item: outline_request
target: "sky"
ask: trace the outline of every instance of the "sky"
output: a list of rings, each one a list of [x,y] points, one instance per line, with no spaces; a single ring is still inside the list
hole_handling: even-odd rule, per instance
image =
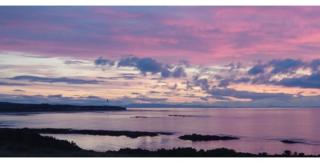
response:
[[[83,105],[104,105],[109,98],[110,104],[140,107],[152,106],[169,107],[265,107],[320,107],[320,23],[320,7],[173,7],[124,7],[87,7],[2,7],[0,9],[0,101],[26,103],[74,104]]]

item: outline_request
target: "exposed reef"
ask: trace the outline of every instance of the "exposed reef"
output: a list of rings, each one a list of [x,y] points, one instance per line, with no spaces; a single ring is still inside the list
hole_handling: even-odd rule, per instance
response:
[[[197,134],[194,134],[190,135],[185,135],[178,137],[183,140],[198,141],[210,141],[227,140],[235,140],[240,139],[240,138],[233,136],[228,136],[212,135],[203,135]]]
[[[184,115],[178,114],[175,114],[171,115],[167,115],[170,117],[208,117],[210,116],[200,115]]]
[[[150,137],[162,135],[170,135],[174,133],[164,132],[155,132],[135,131],[123,131],[103,130],[86,130],[66,129],[46,128],[38,128],[40,129],[34,128],[24,128],[20,129],[6,128],[0,128],[0,132],[6,132],[4,131],[12,132],[16,131],[14,132],[20,131],[25,133],[38,134],[80,134],[91,135],[110,136],[126,136],[132,138],[134,138],[146,136],[150,136]]]
[[[300,140],[288,139],[284,139],[280,141],[283,143],[288,144],[309,144]]]

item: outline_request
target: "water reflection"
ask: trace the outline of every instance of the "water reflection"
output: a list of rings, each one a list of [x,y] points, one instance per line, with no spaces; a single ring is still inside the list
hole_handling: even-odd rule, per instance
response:
[[[191,147],[199,149],[209,149],[223,147],[235,149],[244,152],[255,152],[282,153],[284,149],[312,154],[320,154],[320,129],[317,128],[320,124],[320,110],[314,109],[153,109],[149,109],[132,109],[122,112],[97,112],[75,113],[49,113],[25,115],[0,115],[0,124],[8,123],[15,127],[46,128],[63,128],[86,129],[122,130],[137,131],[150,131],[173,132],[176,134],[169,136],[164,135],[155,137],[142,137],[135,139],[128,138],[123,136],[119,137],[103,136],[77,135],[54,135],[58,138],[75,141],[82,148],[101,151],[112,150],[117,150],[121,148],[140,148],[152,150],[162,148],[187,147]],[[192,133],[205,134],[222,134],[240,136],[241,140],[227,141],[197,142],[186,141],[178,139],[178,135],[188,134]],[[307,142],[313,142],[310,144],[285,144],[279,141],[282,139],[301,139]]]
[[[123,136],[116,137],[114,136],[97,136],[87,135],[71,134],[67,135],[63,134],[42,134],[48,136],[52,136],[58,139],[72,141],[84,149],[100,151],[117,150],[124,148],[138,149],[137,148],[150,150],[165,149],[170,149],[180,147],[191,147],[199,150],[203,149],[207,150],[217,148],[228,148],[237,150],[237,151],[254,153],[267,152],[271,154],[281,153],[285,150],[289,150],[298,152],[302,152],[310,154],[320,154],[320,149],[318,145],[294,144],[284,144],[277,140],[243,138],[239,140],[221,141],[197,142],[187,141],[178,139],[177,136],[165,136],[165,135],[154,137],[148,137],[130,138]]]

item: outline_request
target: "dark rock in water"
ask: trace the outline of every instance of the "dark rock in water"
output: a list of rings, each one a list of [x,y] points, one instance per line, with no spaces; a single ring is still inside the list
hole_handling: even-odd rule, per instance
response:
[[[178,114],[175,114],[171,115],[167,115],[170,117],[208,117],[210,116],[200,115],[184,115]]]
[[[140,117],[140,119],[153,118],[162,118],[160,117],[155,117],[141,116],[134,116],[129,118],[135,118],[139,119]]]
[[[280,141],[283,143],[288,144],[307,144],[305,142],[297,140],[293,140],[285,139]]]
[[[174,117],[194,117],[191,115],[169,115],[167,116]]]
[[[130,118],[149,118],[151,117],[141,116],[135,116],[133,117]]]
[[[0,102],[0,112],[12,113],[21,112],[72,112],[91,111],[122,111],[127,109],[125,107],[117,106],[87,106],[67,105],[62,105],[42,104],[22,104],[14,103]]]
[[[205,135],[194,134],[190,135],[185,135],[178,137],[183,140],[198,141],[210,141],[227,140],[236,140],[240,139],[240,138],[232,136],[227,136],[211,135]]]

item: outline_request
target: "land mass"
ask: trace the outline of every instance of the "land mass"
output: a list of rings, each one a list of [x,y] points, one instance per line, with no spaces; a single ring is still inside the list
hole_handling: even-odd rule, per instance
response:
[[[101,130],[84,130],[68,129],[48,128],[20,128],[22,129],[16,128],[0,128],[0,132],[7,132],[5,131],[12,132],[16,132],[20,131],[27,134],[78,134],[91,135],[110,136],[126,136],[130,138],[136,138],[146,136],[152,137],[162,135],[171,135],[174,133],[166,132],[157,132],[137,131],[121,131]]]
[[[0,112],[4,113],[5,112],[11,113],[14,112],[72,112],[91,111],[123,111],[127,109],[125,107],[117,106],[108,106],[110,105],[102,106],[88,106],[68,105],[62,105],[54,104],[56,105],[50,104],[22,104],[16,103],[0,102]]]
[[[314,157],[320,155],[306,155],[302,153],[293,153],[289,151],[285,151],[281,154],[270,155],[266,153],[261,153],[257,154],[249,153],[238,152],[231,149],[221,148],[209,150],[198,150],[191,148],[160,149],[155,151],[152,151],[140,149],[121,149],[117,151],[96,152],[96,151],[82,149],[73,142],[69,142],[65,140],[58,140],[52,137],[47,136],[43,136],[36,132],[31,132],[27,130],[23,129],[0,129],[0,157],[298,157]]]

